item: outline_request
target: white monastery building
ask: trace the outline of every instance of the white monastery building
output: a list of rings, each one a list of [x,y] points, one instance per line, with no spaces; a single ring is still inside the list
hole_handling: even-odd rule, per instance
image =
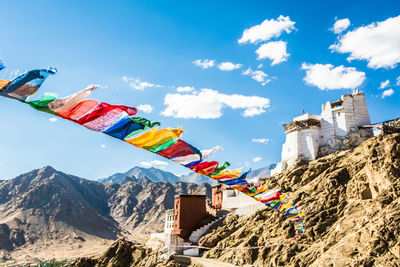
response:
[[[370,118],[365,99],[365,95],[357,90],[351,94],[342,95],[340,100],[333,102],[328,102],[322,105],[322,111],[320,115],[304,114],[293,119],[293,121],[284,125],[286,136],[286,140],[282,147],[282,161],[278,163],[276,168],[272,170],[271,175],[281,172],[294,165],[298,160],[313,160],[320,156],[326,155],[340,149],[347,149],[359,144],[373,135],[372,130],[359,128],[362,126],[370,124]]]

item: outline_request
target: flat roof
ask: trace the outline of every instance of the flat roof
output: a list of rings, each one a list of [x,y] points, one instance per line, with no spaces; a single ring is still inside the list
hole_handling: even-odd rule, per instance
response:
[[[204,194],[193,194],[195,195],[189,194],[178,194],[180,195],[175,195],[175,198],[182,197],[206,197],[206,195]]]

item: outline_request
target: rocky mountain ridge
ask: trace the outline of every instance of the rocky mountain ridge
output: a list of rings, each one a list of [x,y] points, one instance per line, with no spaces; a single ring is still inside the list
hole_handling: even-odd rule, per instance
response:
[[[173,201],[176,194],[187,194],[192,192],[210,195],[211,186],[207,184],[201,185],[182,182],[173,184],[161,182],[154,183],[146,177],[139,179],[131,180],[127,179],[120,184],[104,184],[60,172],[48,166],[21,175],[13,179],[0,182],[0,264],[2,260],[2,251],[5,253],[3,257],[6,262],[22,251],[28,255],[35,255],[49,247],[61,244],[77,249],[92,244],[104,244],[121,236],[130,237],[134,236],[135,240],[144,241],[150,232],[162,231],[164,225],[164,211],[173,208]]]

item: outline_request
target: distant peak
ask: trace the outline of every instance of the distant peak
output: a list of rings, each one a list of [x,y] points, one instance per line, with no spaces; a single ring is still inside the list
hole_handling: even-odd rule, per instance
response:
[[[39,168],[39,172],[53,172],[58,171],[51,166],[47,165],[48,166],[45,166],[40,169]]]

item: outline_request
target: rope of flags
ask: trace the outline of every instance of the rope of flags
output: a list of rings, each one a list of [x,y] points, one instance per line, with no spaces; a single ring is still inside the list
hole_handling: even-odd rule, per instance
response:
[[[295,240],[305,234],[304,223],[304,214],[300,206],[287,203],[287,195],[281,193],[279,189],[272,189],[271,184],[257,185],[248,182],[246,178],[250,170],[243,173],[241,169],[228,169],[231,164],[228,162],[204,161],[222,147],[218,146],[205,150],[200,150],[180,138],[183,131],[180,127],[176,128],[159,128],[161,122],[153,122],[145,118],[136,116],[138,112],[136,108],[122,105],[114,105],[86,98],[97,88],[92,85],[83,90],[62,98],[57,98],[54,94],[46,93],[38,100],[29,101],[29,97],[36,93],[39,88],[49,75],[53,75],[58,71],[54,68],[27,71],[13,80],[0,80],[0,96],[14,99],[28,105],[39,111],[48,113],[76,123],[93,131],[101,132],[180,164],[201,175],[205,175],[221,183],[228,185],[237,190],[274,209],[294,223],[296,229]],[[0,62],[0,70],[5,66]]]
[[[380,168],[386,171],[389,176],[392,177],[394,183],[398,182],[400,177],[394,175],[394,174],[390,166],[388,165],[387,165],[381,163],[379,164],[379,168],[377,167],[373,167],[372,170],[376,170]]]
[[[193,248],[197,248],[207,250],[229,251],[250,250],[255,250],[262,249],[275,246],[282,246],[288,243],[290,243],[296,240],[297,239],[296,237],[292,237],[292,238],[285,240],[285,241],[270,243],[266,245],[250,247],[224,247],[226,248],[220,247],[210,247],[195,245],[182,246],[178,246],[176,247],[182,248],[186,248],[188,249]]]

